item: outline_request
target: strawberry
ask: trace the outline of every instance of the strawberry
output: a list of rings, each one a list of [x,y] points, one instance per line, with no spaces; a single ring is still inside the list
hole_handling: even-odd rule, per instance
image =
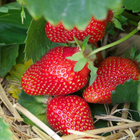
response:
[[[96,103],[103,104],[103,103],[107,104],[112,103],[111,98],[111,94],[114,89],[115,91],[115,87],[120,84],[123,84],[124,82],[124,81],[128,80],[127,77],[120,77],[123,78],[118,80],[116,77],[112,77],[109,75],[104,74],[106,75],[101,75],[97,76],[95,80],[92,85],[87,87],[84,91],[83,94],[83,98],[88,102],[92,103]]]
[[[84,87],[87,82],[88,78],[89,71],[88,67],[87,63],[83,68],[83,69],[77,72],[74,71],[74,67],[77,61],[73,61],[66,58],[66,57],[71,56],[75,53],[80,51],[78,47],[66,47],[58,46],[48,51],[42,58],[32,65],[30,67],[23,75],[21,81],[21,85],[23,89],[27,94],[34,95],[63,95],[75,92]]]
[[[98,75],[107,74],[112,75],[110,76],[116,77],[121,79],[121,76],[125,76],[129,78],[128,79],[138,80],[139,78],[139,70],[137,66],[129,59],[115,56],[111,56],[111,57],[106,58],[100,65],[97,72]]]
[[[67,131],[68,129],[72,130],[83,131],[90,130],[94,129],[94,126],[92,117],[90,108],[86,101],[82,98],[76,95],[72,95],[64,96],[66,95],[62,95],[54,98],[48,104],[46,113],[47,121],[54,131],[59,132],[64,135],[65,134],[71,134]]]
[[[133,62],[128,59],[114,56],[106,58],[104,61],[102,61],[97,71],[97,75],[98,75],[92,85],[87,87],[84,91],[83,96],[83,97],[87,102],[96,103],[112,103],[111,98],[111,94],[114,89],[115,91],[115,87],[120,84],[124,84],[125,81],[129,79],[138,80],[139,78],[139,69]]]
[[[112,10],[109,10],[108,13],[107,18],[107,22],[111,22],[113,18],[113,14],[114,15]]]
[[[90,35],[89,42],[96,42],[98,41],[104,36],[106,27],[107,21],[106,19],[101,21],[96,20],[94,17],[92,17],[90,22],[86,28],[86,29],[81,31],[75,27],[72,28],[74,29],[68,30],[64,28],[66,27],[64,27],[62,22],[61,22],[56,26],[51,25],[48,21],[48,23],[46,23],[45,28],[46,34],[48,37],[52,42],[67,43],[70,41],[74,41],[73,35],[74,36],[79,40],[82,40],[83,41],[86,36]]]

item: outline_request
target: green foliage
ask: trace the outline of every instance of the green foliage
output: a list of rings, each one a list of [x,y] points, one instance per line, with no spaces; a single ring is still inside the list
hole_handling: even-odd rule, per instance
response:
[[[91,15],[95,15],[93,16],[98,19],[102,19],[106,18],[108,9],[115,9],[120,8],[120,7],[122,4],[122,0],[98,0],[75,0],[77,1],[69,0],[70,1],[62,0],[39,0],[41,1],[35,0],[34,1],[28,0],[18,0],[22,3],[27,7],[31,15],[36,19],[40,18],[40,17],[44,16],[44,18],[54,25],[58,24],[60,20],[62,20],[64,25],[67,29],[71,29],[75,24],[81,30],[85,28],[89,22],[91,18]]]
[[[127,80],[124,84],[119,84],[121,85],[116,86],[115,90],[112,92],[111,101],[112,99],[113,104],[123,103],[128,102],[137,103],[138,98],[139,98],[137,90],[138,86],[139,82],[140,83],[139,79],[138,81],[134,81],[131,79]]]
[[[122,25],[126,24],[127,22],[127,18],[121,14],[123,13],[125,9],[123,8],[119,8],[121,9],[116,9],[114,12],[114,17],[113,22],[116,28],[120,29],[120,30],[124,31],[124,28],[123,30]]]
[[[124,31],[121,24],[118,19],[115,18],[114,21],[115,27]]]
[[[45,31],[45,26],[46,22],[42,17],[41,19],[36,21],[34,20],[33,19],[30,25],[29,29],[27,33],[26,43],[25,52],[25,59],[27,60],[32,59],[34,63],[37,59],[38,61],[41,57],[43,55],[48,51],[51,46],[52,43],[49,40],[46,36]]]
[[[140,98],[139,99],[138,97],[137,105],[137,109],[140,113]],[[138,93],[139,98],[140,96],[140,83],[139,82],[137,91]]]
[[[14,66],[10,71],[8,76],[6,77],[9,82],[11,81],[9,80],[16,80],[21,81],[21,78],[23,74],[32,64],[32,60],[28,60],[30,61],[23,63],[25,64],[19,63],[15,65]]]
[[[84,56],[82,52],[78,52],[74,54],[70,57],[67,57],[67,59],[75,61],[79,61],[80,59],[84,58]]]
[[[24,55],[25,44],[19,44],[19,48],[18,53],[19,51],[18,56],[16,60],[16,64],[22,63],[23,65],[24,61],[24,57],[25,53]]]
[[[130,50],[129,49],[126,53],[126,58],[130,58],[130,59],[134,60],[139,63],[140,61],[140,49],[136,49],[135,45],[134,43]]]
[[[19,44],[23,44],[25,40],[28,27],[30,23],[31,19],[31,18],[27,11],[25,11],[26,15],[26,19],[24,20],[24,24],[22,24],[20,14],[21,11],[19,10],[9,10],[8,13],[0,13],[0,45],[11,44],[17,43]]]
[[[76,64],[75,63],[74,71],[77,71],[75,72],[82,70],[86,64],[87,63],[87,59],[85,58],[80,59]]]
[[[45,32],[45,28],[46,20],[45,22],[44,18],[42,18],[36,21],[34,20],[33,19],[28,30],[27,35],[26,41],[25,54],[25,59],[27,60],[32,59],[33,61],[33,63],[40,59],[41,57],[42,56],[50,49],[56,46],[61,46],[66,44],[54,43],[52,43],[47,37]]]
[[[134,12],[140,12],[140,1],[138,0],[123,0],[123,4],[127,10],[132,10]]]
[[[18,53],[19,45],[17,44],[13,45],[5,46],[0,46],[0,76],[5,76],[7,73],[8,72],[11,70],[12,66],[14,66],[16,63],[16,59],[18,55]]]
[[[24,58],[20,56],[18,57],[19,54],[23,56],[23,49],[22,52],[19,52],[19,44],[24,44],[24,43],[26,36],[27,30],[31,20],[31,17],[27,11],[26,9],[25,11],[26,15],[26,19],[24,20],[24,24],[22,24],[20,15],[21,11],[20,12],[21,6],[17,3],[11,3],[0,7],[0,76],[5,76],[11,69],[16,63],[16,58],[24,60],[22,59]]]
[[[128,115],[129,117],[128,118],[132,120],[135,120],[135,121],[140,121],[140,114],[139,114],[140,110],[137,109],[139,108],[138,102],[137,103],[132,103],[130,104],[130,109],[129,109],[129,112],[131,113]],[[130,115],[130,114],[132,114]]]
[[[46,100],[48,99],[44,96],[31,96],[27,94],[22,90],[20,94],[19,93],[19,98],[18,103],[28,110],[33,114],[39,119],[46,124],[47,124],[46,117],[46,104],[44,103],[48,102]],[[26,117],[23,115],[24,122],[31,125],[34,125],[34,123]]]
[[[1,117],[0,120],[0,131],[1,129],[0,134],[0,140],[13,140],[12,135],[13,137],[13,133],[9,130],[9,124],[6,123],[6,121],[5,123]]]
[[[82,45],[82,51],[84,51],[85,50],[89,40],[90,36],[88,36],[83,40]]]
[[[138,22],[140,18],[137,12],[140,12],[140,0],[67,0],[69,1],[63,0],[18,0],[19,3],[15,2],[0,6],[0,76],[5,76],[11,69],[18,62],[22,63],[24,58],[27,60],[31,59],[35,62],[50,49],[56,46],[65,46],[68,44],[58,43],[54,43],[50,41],[47,37],[45,33],[44,27],[47,21],[55,25],[59,23],[60,20],[62,20],[64,25],[67,29],[71,29],[75,25],[80,29],[84,29],[87,25],[91,19],[91,15],[98,19],[102,19],[106,18],[108,9],[112,9],[114,12],[114,17],[113,19],[114,23],[110,23],[107,30],[111,35],[115,35],[114,27],[121,29],[123,32],[123,25],[130,23],[134,23],[132,21]],[[140,86],[139,81],[127,80],[124,85],[118,85],[112,93],[112,98],[113,104],[128,102],[131,102],[130,110],[140,111]],[[23,91],[20,92],[18,102],[32,113],[42,121],[47,124],[46,117],[46,105],[40,101],[47,98],[43,96],[31,96],[27,94]],[[0,125],[1,129],[0,138],[3,140],[7,139],[12,140],[12,135],[8,128],[7,124],[0,119]],[[90,104],[93,116],[96,115],[106,114],[105,110],[104,105],[94,104]],[[77,64],[77,71],[83,67],[83,62],[86,63],[86,62],[82,55],[77,53],[72,56],[71,59],[75,60],[80,60]],[[90,84],[92,84],[96,77],[97,68],[93,67],[93,63],[89,63],[89,69],[91,70],[90,77]],[[96,128],[105,127],[107,126],[107,122],[101,120],[94,124]],[[138,112],[131,111],[134,120],[138,121],[140,120]],[[136,60],[140,60],[139,49],[136,53],[132,50],[131,56],[135,56]],[[24,121],[32,126],[34,124],[28,118],[23,115]],[[21,73],[16,73],[17,69],[22,69],[18,64],[12,74],[15,76],[15,74],[21,76]],[[83,52],[86,48],[87,40],[82,44]],[[23,16],[27,16],[26,17],[22,25]],[[25,8],[23,12],[23,7]],[[22,6],[19,4],[23,4]],[[126,10],[133,10],[129,11]],[[134,24],[137,25],[137,23]]]
[[[89,85],[93,85],[92,84],[96,78],[97,76],[97,69],[95,66],[94,67],[92,62],[89,62],[88,68],[89,68],[91,72],[90,73],[90,78]]]
[[[94,119],[95,114],[97,116],[101,116],[101,114],[107,115],[106,112],[105,106],[102,104],[95,104],[89,103],[90,109],[91,107],[91,112]],[[107,121],[102,120],[100,120],[96,122],[95,121],[94,125],[96,129],[98,128],[107,127],[108,125],[107,126]]]
[[[15,2],[7,4],[6,4],[0,7],[0,12],[7,13],[8,13],[9,10],[20,10],[21,9],[21,5],[19,3]]]

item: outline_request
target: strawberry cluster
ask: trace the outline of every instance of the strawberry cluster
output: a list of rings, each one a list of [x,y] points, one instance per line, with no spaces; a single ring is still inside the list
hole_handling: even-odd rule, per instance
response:
[[[89,63],[93,65],[93,63],[91,63],[92,57],[88,61],[88,54],[84,53],[82,49],[78,47],[59,46],[50,50],[38,61],[29,68],[23,75],[21,81],[21,85],[23,89],[27,94],[34,95],[49,95],[55,97],[48,103],[46,115],[49,125],[56,131],[58,131],[62,134],[69,134],[67,130],[70,129],[80,131],[92,130],[94,127],[93,119],[91,113],[90,108],[87,102],[94,103],[111,103],[111,94],[112,92],[118,84],[122,84],[129,79],[138,80],[139,76],[139,68],[131,60],[123,58],[117,57],[110,57],[105,59],[100,65],[97,71],[97,76],[94,82],[86,87],[83,94],[83,98],[76,95],[67,95],[77,91],[83,88],[88,82],[90,70],[89,67]],[[48,37],[52,42],[67,43],[74,40],[74,37],[79,40],[83,41],[86,36],[90,35],[88,43],[98,42],[104,35],[107,23],[111,21],[113,14],[110,10],[106,19],[102,21],[95,20],[93,16],[90,22],[84,31],[80,31],[75,27],[70,31],[64,28],[62,21],[56,26],[51,25],[50,23],[46,23],[45,30]],[[76,56],[74,60],[67,58],[79,53],[82,60],[87,60],[81,70],[75,72],[74,68],[77,63],[78,58]]]
[[[122,84],[129,79],[138,80],[139,78],[139,69],[138,65],[137,65],[129,59],[115,56],[112,56],[105,59],[105,60],[101,62],[100,66],[98,67],[96,80],[94,82],[90,87],[90,85],[84,90],[83,97],[87,102],[96,103],[102,103],[106,104],[108,103],[112,103],[111,98],[111,94],[114,89],[115,91],[115,87],[120,84]]]

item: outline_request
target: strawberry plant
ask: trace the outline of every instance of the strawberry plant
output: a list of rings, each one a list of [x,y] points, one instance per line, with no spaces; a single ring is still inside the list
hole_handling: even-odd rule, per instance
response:
[[[140,66],[139,62],[140,58],[140,47],[133,45],[128,52],[126,57],[116,56],[114,52],[110,54],[107,53],[109,49],[113,49],[119,44],[125,42],[135,35],[139,36],[140,24],[140,18],[139,14],[140,10],[140,4],[139,0],[103,0],[75,0],[77,1],[69,0],[70,1],[62,0],[33,0],[16,0],[7,4],[3,3],[0,7],[0,77],[5,78],[5,76],[10,85],[11,93],[15,93],[16,91],[20,94],[12,95],[20,105],[21,105],[56,132],[60,133],[62,140],[64,135],[71,134],[73,129],[79,132],[88,130],[89,132],[97,128],[102,128],[107,126],[107,121],[96,119],[98,115],[104,114],[109,115],[106,105],[111,111],[118,105],[122,110],[122,104],[130,102],[129,110],[133,119],[140,122],[140,117],[136,114],[140,112]],[[35,125],[32,121],[21,112],[20,113],[26,124]],[[127,33],[124,37],[118,39],[117,35],[122,33]],[[33,64],[25,65],[31,59]],[[120,114],[114,113],[119,118]],[[117,125],[115,122],[111,125]],[[92,137],[91,135],[87,135],[87,137]],[[124,48],[128,46],[120,46]],[[130,116],[128,114],[125,119]],[[93,137],[101,137],[96,135]]]
[[[14,135],[12,133],[9,129],[9,124],[4,121],[3,122],[3,118],[0,118],[1,134],[0,132],[0,134],[1,140],[10,139],[8,140],[13,140],[12,136]]]

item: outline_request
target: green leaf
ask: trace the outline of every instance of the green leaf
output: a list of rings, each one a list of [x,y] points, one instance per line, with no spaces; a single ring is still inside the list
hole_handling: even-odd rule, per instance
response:
[[[119,20],[115,18],[114,19],[114,23],[116,28],[121,29],[123,31],[125,30],[123,29],[121,24]]]
[[[120,14],[124,12],[125,8],[118,8],[120,9],[115,9],[114,12],[114,16],[120,15]]]
[[[25,44],[20,44],[19,47],[19,54],[16,60],[16,64],[21,63],[23,64],[24,62],[24,54]]]
[[[79,61],[80,59],[84,58],[84,56],[82,52],[78,52],[74,54],[70,57],[66,57],[67,59],[75,61]]]
[[[138,98],[137,107],[137,109],[140,113],[140,98]],[[140,97],[140,82],[138,85],[137,93],[138,91],[138,97]]]
[[[49,45],[50,43],[49,48],[49,49],[59,46],[70,46],[68,44],[64,43],[58,43],[50,42]]]
[[[79,49],[83,49],[81,47],[81,43],[74,35],[73,37],[75,42],[79,48]],[[73,41],[72,40],[72,42],[73,42]]]
[[[21,78],[22,76],[28,68],[32,65],[32,61],[30,59],[29,61],[24,63],[25,64],[19,63],[17,64],[13,66],[13,67],[10,71],[8,76],[7,77],[8,80],[13,80],[14,79],[15,80],[16,79],[20,81],[21,81]]]
[[[100,116],[103,114],[106,114],[105,106],[102,104],[97,104],[89,103],[90,109],[91,109],[92,117],[95,118],[95,115]],[[94,125],[96,129],[98,128],[107,127],[107,121],[101,120],[100,120],[96,122],[95,121]]]
[[[89,58],[87,59],[89,60],[97,58],[96,57],[96,55],[95,54],[90,56],[88,56],[92,51],[93,50],[95,49],[93,48],[92,44],[87,44],[85,50],[84,48],[83,55]],[[94,47],[95,47],[95,46],[94,45]]]
[[[47,124],[46,117],[46,107],[45,103],[47,102],[46,99],[48,99],[44,96],[32,96],[27,94],[22,90],[20,94],[19,93],[19,98],[18,103],[28,110],[33,114],[39,119],[46,124]],[[30,125],[34,125],[34,123],[26,117],[23,115],[24,122],[30,124]]]
[[[132,117],[132,119],[136,121],[140,121],[140,117],[138,107],[139,109],[139,105],[138,102],[136,103],[131,103],[130,106],[130,110],[129,111],[131,115],[130,117]]]
[[[9,10],[20,10],[21,9],[21,5],[17,2],[11,2],[13,3],[9,3],[1,6],[0,8],[0,12],[7,13],[8,13]]]
[[[121,23],[122,24],[126,22],[127,20],[127,18],[121,15],[116,15],[118,16],[115,16]]]
[[[112,36],[116,36],[114,35],[116,34],[114,28],[115,26],[113,22],[111,22],[106,28],[106,32],[112,35]]]
[[[133,59],[135,58],[136,49],[134,45],[134,43],[130,51],[130,58]]]
[[[9,10],[8,13],[0,13],[0,44],[12,44],[16,43],[23,44],[25,40],[27,32],[27,30],[31,20],[31,18],[27,11],[25,11],[26,15],[26,20],[25,18],[24,23],[23,25],[21,19],[20,15],[21,11],[19,10]]]
[[[114,105],[115,104],[129,102],[137,103],[138,97],[139,99],[137,91],[138,85],[140,83],[139,79],[138,81],[134,81],[131,79],[130,79],[128,80],[123,84],[119,84],[121,85],[116,86],[115,90],[112,92],[111,99]]]
[[[10,127],[8,123],[7,125],[6,121],[5,123],[1,117],[0,118],[0,131],[1,129],[0,134],[0,139],[3,140],[13,140],[12,135],[13,137],[13,133],[10,131],[9,127]]]
[[[13,45],[7,46],[0,46],[0,76],[4,76],[11,70],[12,66],[14,66],[16,63],[16,59],[18,55],[18,53],[19,45],[17,44]]]
[[[82,58],[75,64],[74,71],[76,71],[77,72],[83,69],[87,62],[87,59],[86,58]]]
[[[97,76],[97,69],[93,64],[92,62],[89,62],[88,68],[91,70],[90,74],[90,78],[89,85],[92,85],[95,80]]]
[[[127,10],[132,10],[134,12],[140,12],[140,1],[138,0],[123,0],[123,4]]]
[[[91,18],[91,14],[92,15],[97,19],[99,20],[104,19],[106,18],[108,9],[115,9],[120,8],[122,4],[122,0],[98,0],[68,0],[70,1],[62,0],[39,0],[30,1],[32,0],[18,0],[22,3],[27,7],[31,15],[36,19],[40,18],[40,17],[44,16],[44,18],[52,24],[55,25],[57,24],[62,20],[65,27],[65,28],[70,29],[75,25],[81,30],[85,29],[85,28],[88,24]]]
[[[137,49],[135,52],[134,58],[131,58],[137,61],[139,64],[140,60],[140,49]],[[136,47],[134,45],[132,46]],[[135,48],[135,49],[136,49],[137,48]]]
[[[47,38],[45,31],[45,27],[46,21],[45,22],[44,18],[40,18],[42,19],[35,21],[36,20],[32,20],[31,24],[27,33],[26,43],[25,54],[25,59],[27,60],[32,59],[34,63],[35,62],[41,58],[41,56],[42,56],[50,49],[51,49],[52,42]]]
[[[137,62],[140,62],[140,53],[137,55],[136,54],[135,60],[136,58]]]
[[[82,51],[84,51],[87,45],[88,41],[90,37],[91,36],[88,36],[83,40],[82,45]]]

